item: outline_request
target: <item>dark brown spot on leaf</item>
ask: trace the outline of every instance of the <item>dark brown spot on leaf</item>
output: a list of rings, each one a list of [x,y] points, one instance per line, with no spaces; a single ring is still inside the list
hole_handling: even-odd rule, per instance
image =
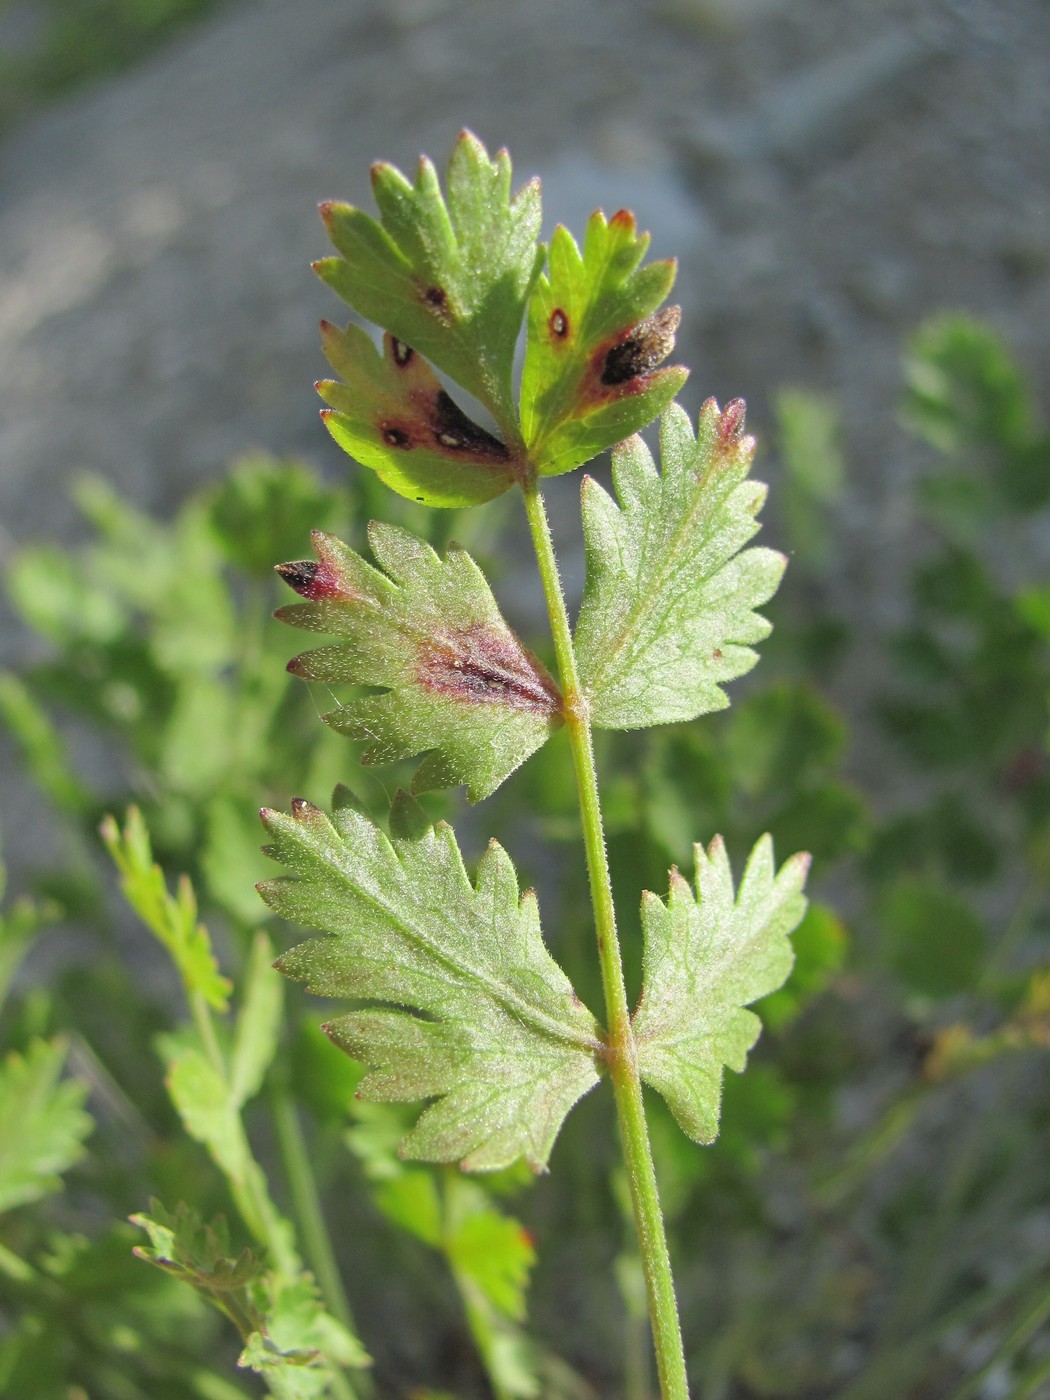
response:
[[[414,354],[414,349],[395,337],[391,337],[390,343],[392,356],[396,364],[403,368],[409,364]]]
[[[430,306],[436,310],[444,310],[447,305],[447,294],[441,287],[433,286],[424,290],[423,297],[424,301]]]
[[[675,333],[680,322],[681,310],[677,305],[664,308],[632,328],[623,339],[609,349],[602,365],[600,380],[603,385],[614,386],[625,384],[638,376],[652,371],[666,359],[675,346]]]
[[[425,644],[421,651],[419,681],[428,689],[441,692],[467,703],[497,704],[509,708],[553,717],[561,711],[562,698],[556,684],[543,665],[507,630],[479,624],[463,631],[449,633]]]
[[[569,332],[569,323],[568,318],[565,313],[561,308],[556,308],[551,314],[548,324],[550,330],[553,335],[559,338],[565,338]]]
[[[411,449],[411,443],[410,435],[400,428],[392,425],[382,425],[381,429],[384,442],[389,446],[401,449]]]
[[[462,451],[497,462],[505,462],[510,458],[506,446],[496,437],[472,421],[459,407],[444,390],[440,390],[434,398],[430,424],[436,444],[450,451]]]

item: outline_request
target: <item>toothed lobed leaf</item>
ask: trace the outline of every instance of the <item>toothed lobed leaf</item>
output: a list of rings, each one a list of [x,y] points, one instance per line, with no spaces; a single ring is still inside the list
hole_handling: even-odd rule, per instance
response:
[[[69,1047],[63,1039],[31,1041],[24,1055],[11,1051],[0,1062],[0,1213],[37,1200],[62,1188],[61,1176],[83,1155],[83,1141],[93,1129],[93,1121],[83,1109],[88,1087],[79,1081],[61,1078]]]
[[[546,669],[521,643],[503,619],[483,574],[465,551],[452,545],[443,560],[424,542],[401,528],[372,522],[368,537],[380,570],[334,537],[317,530],[312,537],[318,560],[278,566],[278,571],[308,602],[280,609],[275,616],[291,625],[336,635],[341,643],[306,652],[289,663],[290,671],[308,680],[386,687],[385,692],[357,697],[324,717],[335,730],[369,742],[361,761],[374,765],[428,752],[412,783],[415,791],[466,784],[471,802],[487,796],[541,744],[561,721],[562,697]]]
[[[150,1243],[135,1248],[134,1255],[189,1285],[235,1323],[246,1346],[238,1363],[265,1375],[271,1394],[284,1400],[314,1400],[330,1393],[334,1368],[367,1366],[369,1358],[357,1338],[323,1309],[314,1281],[308,1276],[290,1279],[279,1276],[259,1253],[245,1248],[235,1258],[231,1254],[228,1228],[222,1216],[207,1224],[193,1208],[181,1203],[172,1213],[154,1198],[148,1212],[130,1216],[131,1223],[145,1231]]]
[[[560,225],[552,238],[548,272],[540,276],[528,304],[528,334],[521,393],[522,430],[530,455],[542,476],[566,473],[653,421],[683,386],[689,372],[682,367],[658,368],[672,351],[680,314],[677,306],[658,311],[673,285],[676,267],[672,259],[641,266],[650,238],[638,233],[633,215],[622,209],[609,221],[597,210],[588,222],[582,253],[569,231]]]
[[[287,814],[264,810],[263,822],[274,841],[266,850],[292,873],[259,886],[262,897],[281,917],[321,929],[329,936],[304,942],[277,960],[279,969],[318,994],[383,1004],[349,1012],[324,1028],[336,1044],[371,1067],[358,1088],[359,1097],[380,1101],[433,1100],[401,1144],[402,1157],[459,1164],[468,1170],[493,1170],[523,1158],[533,1170],[543,1170],[558,1130],[572,1105],[598,1081],[599,1027],[543,944],[534,893],[520,894],[513,865],[501,846],[491,843],[471,883],[451,827],[430,825],[418,804],[402,793],[393,806],[389,839],[367,818],[347,791],[338,789],[331,817],[300,799]]]
[[[767,488],[747,478],[755,443],[743,434],[744,403],[736,399],[720,412],[713,399],[702,406],[695,439],[686,412],[672,404],[660,420],[661,472],[641,438],[629,439],[613,453],[613,477],[619,505],[591,478],[585,478],[582,493],[587,575],[575,640],[582,686],[590,702],[592,723],[601,728],[627,729],[690,719],[729,705],[721,684],[749,671],[758,658],[751,645],[767,636],[771,625],[753,610],[773,596],[787,562],[781,554],[765,548],[742,549],[759,528],[756,518]]]
[[[372,168],[373,191],[381,222],[346,203],[322,204],[322,216],[339,257],[321,260],[315,270],[353,309],[429,359],[488,407],[505,433],[517,431],[512,381],[514,350],[530,291],[546,254],[538,242],[541,218],[539,181],[533,180],[511,196],[511,159],[503,149],[491,160],[484,145],[469,132],[461,133],[449,164],[446,200],[433,164],[423,156],[411,183],[395,166],[381,162]]]
[[[667,902],[648,892],[643,897],[643,990],[633,1021],[640,1076],[663,1096],[684,1132],[699,1143],[710,1143],[717,1137],[724,1066],[741,1073],[762,1026],[756,1014],[744,1008],[784,984],[794,960],[789,936],[801,922],[807,904],[802,892],[809,865],[808,855],[795,855],[776,872],[771,838],[763,836],[752,852],[735,895],[729,861],[720,836],[707,849],[696,846],[696,897],[682,876],[672,869]]]
[[[387,332],[380,352],[361,328],[351,325],[344,330],[322,321],[322,341],[326,356],[343,381],[321,380],[315,388],[330,407],[321,414],[332,437],[355,460],[374,471],[386,485],[405,498],[435,507],[458,507],[482,503],[502,493],[516,481],[515,465],[504,443],[471,420],[452,399],[420,353]]]

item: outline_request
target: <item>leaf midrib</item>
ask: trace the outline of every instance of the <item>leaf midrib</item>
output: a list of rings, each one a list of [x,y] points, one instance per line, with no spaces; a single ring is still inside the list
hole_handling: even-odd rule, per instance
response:
[[[495,982],[491,976],[477,970],[463,959],[459,959],[436,947],[425,932],[418,929],[378,896],[358,885],[341,862],[332,861],[325,853],[326,863],[348,888],[382,914],[407,942],[422,946],[435,961],[485,988],[490,998],[522,1021],[536,1027],[546,1038],[567,1043],[591,1056],[601,1050],[601,1044],[597,1039],[576,1031],[549,1014],[539,1010],[505,985]],[[400,859],[394,850],[393,856],[403,876]],[[476,898],[476,892],[471,885],[471,895]]]

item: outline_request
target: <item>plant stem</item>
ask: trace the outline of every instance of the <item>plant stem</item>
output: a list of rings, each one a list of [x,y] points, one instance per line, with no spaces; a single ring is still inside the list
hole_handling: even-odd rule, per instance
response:
[[[523,494],[548,611],[564,700],[564,718],[573,755],[608,1026],[607,1061],[613,1089],[646,1287],[662,1400],[688,1400],[688,1383],[668,1249],[644,1111],[641,1085],[617,933],[611,883],[602,823],[587,699],[581,692],[570,627],[544,504],[534,474],[523,483]]]
[[[348,1329],[357,1332],[324,1219],[317,1186],[297,1110],[287,1088],[282,1084],[275,1084],[270,1094],[274,1123],[305,1255],[314,1273],[329,1312]],[[364,1394],[371,1394],[371,1389],[365,1379],[357,1388]]]
[[[219,1163],[227,1181],[236,1206],[246,1226],[260,1244],[269,1250],[276,1270],[290,1280],[297,1277],[302,1267],[294,1246],[290,1226],[283,1220],[268,1193],[265,1176],[254,1158],[241,1116],[238,1112],[231,1127],[242,1165],[240,1173],[231,1171],[228,1164]],[[218,1040],[210,1008],[199,991],[186,989],[190,1008],[207,1057],[217,1075],[228,1087],[229,1071]]]
[[[1043,1287],[1040,1291],[1033,1306],[1029,1308],[1002,1340],[1000,1344],[984,1364],[967,1379],[960,1388],[952,1393],[951,1400],[972,1400],[981,1388],[982,1384],[995,1370],[1014,1357],[1043,1325],[1050,1313],[1050,1291]]]

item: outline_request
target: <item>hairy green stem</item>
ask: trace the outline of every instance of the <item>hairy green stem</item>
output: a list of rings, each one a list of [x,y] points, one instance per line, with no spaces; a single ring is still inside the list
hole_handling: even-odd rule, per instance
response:
[[[668,1249],[646,1121],[617,930],[610,877],[602,823],[587,701],[580,688],[572,637],[545,508],[534,474],[523,483],[523,494],[548,611],[564,699],[566,727],[573,755],[608,1025],[607,1063],[613,1090],[646,1286],[662,1400],[688,1400],[688,1382]]]

